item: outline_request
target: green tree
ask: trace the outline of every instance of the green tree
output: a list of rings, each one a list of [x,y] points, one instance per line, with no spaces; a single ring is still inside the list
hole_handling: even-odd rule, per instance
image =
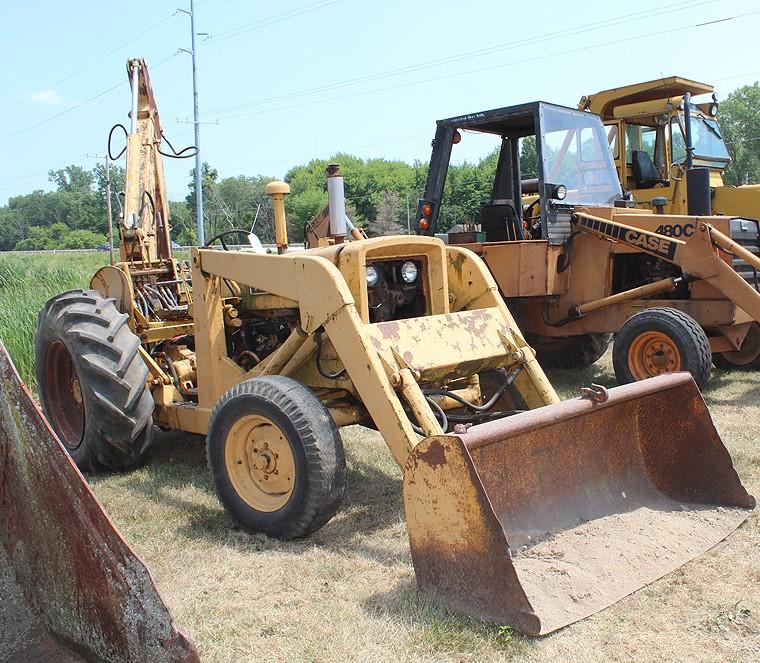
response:
[[[752,85],[746,85],[732,92],[720,106],[719,122],[732,160],[725,172],[726,183],[735,185],[760,182],[760,110],[760,84],[756,82]]]
[[[95,178],[93,173],[77,165],[69,165],[62,169],[49,171],[49,179],[56,184],[59,191],[72,192],[91,192]]]
[[[107,237],[87,230],[73,230],[61,239],[59,248],[72,249],[80,249],[95,248],[101,244],[107,243]]]
[[[400,220],[402,212],[402,205],[400,197],[396,192],[386,189],[381,193],[380,200],[377,207],[377,213],[374,219],[370,220],[367,227],[368,233],[372,236],[397,235],[405,233],[405,229],[401,224]]]
[[[525,179],[538,177],[538,161],[536,144],[536,140],[535,136],[529,136],[521,139],[520,152],[520,163],[521,177]]]

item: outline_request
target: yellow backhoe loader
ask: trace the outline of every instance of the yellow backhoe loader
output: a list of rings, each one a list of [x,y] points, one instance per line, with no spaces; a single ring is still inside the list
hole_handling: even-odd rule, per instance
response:
[[[731,186],[724,182],[724,172],[731,158],[718,121],[719,105],[712,85],[673,76],[601,91],[581,98],[578,108],[600,115],[605,125],[618,176],[624,190],[632,193],[637,207],[668,214],[690,214],[688,190],[692,179],[703,190],[707,179],[710,195],[699,202],[714,214],[740,218],[732,220],[729,230],[732,239],[756,255],[760,254],[758,243],[757,225],[746,221],[760,219],[760,185]],[[760,365],[760,324],[754,323],[739,347],[715,354],[715,361],[725,366],[751,368]],[[668,235],[679,233],[679,225],[664,223],[658,226],[658,232]]]
[[[711,215],[709,182],[696,180],[688,186],[693,215],[651,213],[623,196],[600,116],[541,101],[446,119],[438,122],[424,197],[418,202],[417,229],[423,236],[436,233],[449,161],[456,146],[473,133],[490,136],[501,144],[490,196],[480,211],[480,231],[451,232],[444,236],[451,245],[464,245],[482,256],[543,365],[586,366],[600,357],[614,333],[613,362],[618,381],[625,383],[669,372],[688,370],[702,389],[710,377],[713,354],[752,354],[760,317],[758,220]],[[538,178],[522,180],[519,142],[529,136],[536,139]]]
[[[579,399],[560,403],[503,300],[485,264],[472,252],[429,237],[389,237],[348,241],[342,178],[337,167],[328,168],[329,232],[322,247],[289,253],[284,210],[287,183],[271,182],[278,252],[264,253],[254,241],[250,250],[226,251],[223,246],[194,248],[188,265],[173,259],[159,146],[163,136],[144,61],[128,62],[134,107],[127,143],[127,181],[120,227],[121,261],[95,273],[90,287],[54,297],[39,314],[36,343],[38,377],[43,411],[80,468],[125,470],[148,460],[152,425],[206,434],[208,464],[217,494],[230,516],[247,530],[284,538],[303,536],[321,527],[337,512],[344,494],[346,468],[338,426],[360,423],[377,428],[404,473],[403,490],[412,556],[420,591],[458,611],[536,634],[544,634],[599,610],[693,558],[723,539],[746,518],[755,501],[743,488],[691,376],[683,372],[611,390],[590,385]]]
[[[713,86],[677,76],[673,76],[601,91],[581,98],[578,108],[602,116],[620,180],[625,190],[634,192],[637,206],[656,211],[659,207],[669,214],[688,214],[688,202],[686,173],[693,167],[708,168],[713,213],[720,215],[760,218],[760,185],[731,186],[724,183],[723,174],[731,158],[718,121],[719,105]]]

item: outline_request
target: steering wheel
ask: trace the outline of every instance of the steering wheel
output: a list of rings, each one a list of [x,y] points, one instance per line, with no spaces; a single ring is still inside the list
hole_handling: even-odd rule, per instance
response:
[[[211,247],[212,244],[217,241],[221,242],[223,250],[230,251],[230,248],[224,240],[225,237],[232,236],[245,237],[245,244],[248,244],[248,239],[249,231],[244,229],[235,228],[221,232],[208,239],[204,247]]]

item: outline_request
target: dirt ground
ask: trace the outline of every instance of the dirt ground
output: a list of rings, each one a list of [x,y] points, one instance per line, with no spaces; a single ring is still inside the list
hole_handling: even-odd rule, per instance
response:
[[[146,467],[133,473],[93,478],[94,490],[129,542],[149,566],[178,623],[194,637],[204,661],[442,662],[465,661],[640,661],[760,661],[760,530],[757,513],[713,550],[600,613],[544,638],[527,638],[507,628],[455,616],[416,595],[401,498],[401,476],[378,433],[357,426],[342,430],[349,466],[347,497],[338,515],[320,531],[306,540],[284,543],[238,531],[215,499],[206,471],[202,437],[163,433],[155,459]],[[748,491],[760,497],[760,373],[717,372],[705,396],[718,428]],[[575,373],[555,371],[549,376],[564,398],[576,395],[580,385],[594,381],[613,386],[609,357],[591,368]]]

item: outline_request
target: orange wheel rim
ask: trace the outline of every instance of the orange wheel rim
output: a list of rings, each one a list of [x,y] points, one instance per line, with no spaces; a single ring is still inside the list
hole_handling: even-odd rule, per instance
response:
[[[681,371],[682,367],[680,351],[674,341],[664,333],[656,331],[650,331],[641,334],[635,338],[628,351],[628,363],[630,371],[635,380],[641,380],[664,373]]]

